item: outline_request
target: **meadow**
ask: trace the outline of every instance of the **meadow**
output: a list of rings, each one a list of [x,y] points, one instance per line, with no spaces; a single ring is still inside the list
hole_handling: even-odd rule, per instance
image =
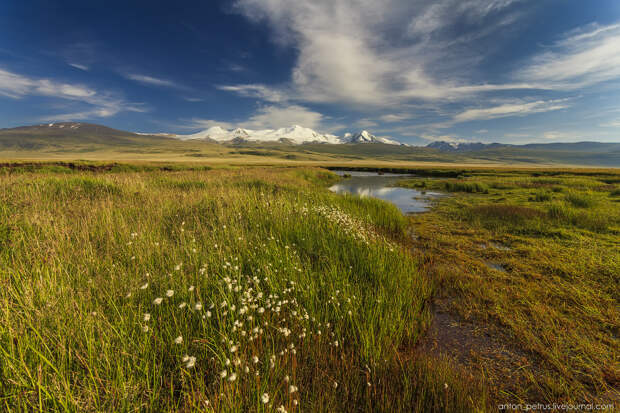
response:
[[[0,404],[5,411],[186,411],[264,412],[331,411],[440,412],[494,411],[498,402],[614,400],[618,385],[618,294],[620,215],[617,173],[554,173],[499,170],[420,170],[420,174],[436,176],[402,181],[403,185],[446,192],[429,213],[405,217],[392,205],[379,200],[332,194],[325,188],[340,178],[325,169],[305,167],[217,167],[190,165],[62,163],[5,165],[0,171]],[[504,355],[515,358],[509,363],[485,351],[470,331],[474,330],[509,344]],[[432,336],[450,327],[451,336],[469,335],[465,346],[452,346],[449,338],[431,347]],[[436,323],[449,315],[449,326]]]
[[[402,181],[401,185],[422,190],[438,190],[450,195],[442,198],[431,212],[411,217],[415,235],[414,247],[426,262],[425,271],[438,283],[435,312],[450,325],[437,326],[451,331],[442,351],[460,355],[462,365],[475,374],[484,375],[493,399],[523,402],[611,403],[620,401],[620,313],[618,300],[620,288],[620,177],[615,170],[604,171],[546,170],[532,171],[480,170],[461,173],[458,177],[433,179],[421,178]]]
[[[150,168],[140,167],[73,169],[60,165],[42,166],[7,167],[3,171],[0,194],[0,404],[5,411],[342,411],[352,407],[362,411],[463,411],[475,408],[466,382],[444,365],[423,357],[413,359],[410,352],[430,321],[429,305],[433,292],[432,282],[420,272],[416,261],[401,241],[405,238],[407,222],[395,207],[377,200],[335,196],[324,188],[337,177],[327,170],[300,168]]]

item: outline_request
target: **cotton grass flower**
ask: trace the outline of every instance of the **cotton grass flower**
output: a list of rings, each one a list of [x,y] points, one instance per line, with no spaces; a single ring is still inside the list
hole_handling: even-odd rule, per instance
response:
[[[267,404],[269,401],[269,397],[268,393],[263,393],[261,396],[261,400],[263,404]]]
[[[191,355],[188,359],[186,364],[186,368],[193,368],[195,366],[196,358],[192,356]]]
[[[202,309],[203,308],[201,303],[199,302],[194,305],[194,309],[197,311],[201,311]]]
[[[290,394],[294,393],[298,391],[298,387],[293,385],[290,385],[289,388],[289,394]]]
[[[227,370],[222,370],[219,374],[222,379],[226,377],[227,375]]]
[[[177,344],[182,344],[183,342],[183,338],[182,336],[178,336],[178,337],[174,339],[174,343]]]
[[[162,304],[163,298],[159,297],[153,300],[153,304],[158,305]]]
[[[168,297],[172,297],[174,295],[174,291],[172,290],[167,290],[166,292],[166,296]]]
[[[144,322],[148,322],[149,321],[151,317],[150,313],[145,313],[143,319]]]
[[[235,381],[237,377],[236,373],[231,373],[228,378],[229,383],[230,382],[234,382]]]
[[[148,288],[148,284],[149,286],[148,282],[146,283],[139,288],[142,290],[146,290],[144,289]]]

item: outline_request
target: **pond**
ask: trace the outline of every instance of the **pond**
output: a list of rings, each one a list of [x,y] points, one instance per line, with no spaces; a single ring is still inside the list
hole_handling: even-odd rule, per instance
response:
[[[393,203],[405,214],[425,212],[432,206],[432,199],[442,195],[437,192],[421,191],[414,189],[397,187],[393,186],[400,180],[412,177],[414,175],[394,174],[381,174],[374,172],[342,171],[333,171],[341,176],[346,174],[352,177],[343,179],[329,188],[332,192],[358,195],[363,197],[367,196],[381,199]]]

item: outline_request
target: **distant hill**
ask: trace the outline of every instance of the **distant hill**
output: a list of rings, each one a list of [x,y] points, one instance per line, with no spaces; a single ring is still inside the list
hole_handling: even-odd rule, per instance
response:
[[[167,141],[174,141],[169,137],[158,135],[146,135],[123,131],[96,124],[71,122],[62,122],[60,123],[51,123],[5,129],[0,129],[0,150],[13,149],[36,150],[56,148],[65,150],[69,144],[79,147],[90,146],[106,147],[123,146],[136,146],[157,144]]]
[[[506,148],[520,148],[533,150],[554,151],[577,151],[598,152],[602,153],[608,151],[616,151],[620,150],[620,143],[585,142],[567,143],[551,143],[531,144],[517,145],[496,143],[466,142],[458,142],[434,141],[425,146],[445,152],[463,152],[482,151],[491,149]]]
[[[497,148],[501,147],[510,146],[505,144],[495,143],[487,144],[478,142],[472,143],[468,142],[462,143],[458,142],[436,141],[428,144],[426,147],[446,152],[465,152],[488,149],[489,148]]]

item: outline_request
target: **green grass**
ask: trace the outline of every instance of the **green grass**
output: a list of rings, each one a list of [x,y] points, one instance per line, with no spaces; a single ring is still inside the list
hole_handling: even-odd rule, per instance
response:
[[[495,338],[512,353],[509,358],[522,360],[516,369],[502,360],[501,353],[472,360],[468,368],[486,376],[488,384],[495,389],[492,397],[500,403],[614,401],[620,394],[620,361],[618,357],[620,317],[618,294],[620,280],[620,205],[615,197],[615,178],[603,174],[584,176],[565,171],[549,176],[519,171],[481,171],[456,180],[418,178],[402,182],[403,187],[441,189],[457,185],[464,187],[488,187],[488,193],[476,191],[457,192],[439,199],[432,212],[412,217],[412,225],[418,237],[413,249],[420,251],[427,265],[427,273],[439,282],[438,296],[444,298],[446,310],[463,322],[471,323]],[[497,272],[484,263],[502,264],[505,272]]]
[[[270,168],[168,171],[155,170],[57,171],[48,169],[3,175],[0,185],[0,404],[6,411],[273,411],[281,405],[290,411],[464,411],[486,408],[485,390],[476,380],[466,379],[443,362],[422,356],[408,357],[430,321],[429,304],[434,287],[407,249],[399,244],[408,223],[395,207],[376,200],[337,196],[324,189],[336,177],[320,169]],[[270,397],[266,405],[260,400],[264,392]]]

